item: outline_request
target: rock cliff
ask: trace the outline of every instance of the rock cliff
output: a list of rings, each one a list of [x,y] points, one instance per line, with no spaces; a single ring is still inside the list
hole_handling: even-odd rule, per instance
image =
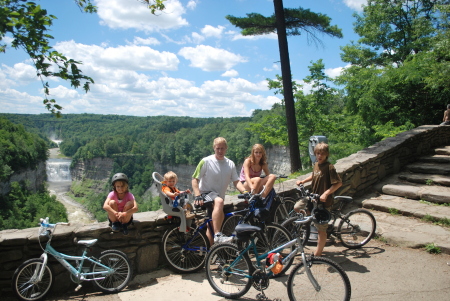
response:
[[[43,185],[44,181],[47,179],[45,161],[39,163],[36,169],[28,169],[15,172],[11,177],[8,182],[0,182],[0,195],[4,195],[8,194],[11,189],[11,182],[20,182],[24,181],[27,183],[29,190],[36,192],[39,187]]]

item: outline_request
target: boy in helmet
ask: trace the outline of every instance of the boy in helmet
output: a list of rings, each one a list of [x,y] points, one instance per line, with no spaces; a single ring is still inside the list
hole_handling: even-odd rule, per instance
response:
[[[112,182],[113,190],[108,195],[104,203],[103,208],[108,214],[108,218],[111,224],[112,231],[115,232],[122,231],[124,235],[128,235],[128,227],[131,223],[133,219],[133,213],[138,212],[138,207],[133,194],[129,192],[128,187],[128,177],[123,173],[116,173],[112,178]]]
[[[320,202],[324,203],[324,208],[330,210],[334,202],[333,193],[342,186],[342,181],[333,165],[328,162],[329,152],[328,144],[321,142],[315,146],[314,152],[317,161],[314,166],[312,174],[305,179],[296,182],[297,185],[303,184],[312,180],[311,189],[312,193],[320,194]],[[322,224],[315,223],[315,226],[318,230],[318,237],[317,248],[313,255],[317,256],[321,256],[327,239],[327,233],[328,223]],[[293,208],[298,212],[305,208],[305,204],[300,200]]]

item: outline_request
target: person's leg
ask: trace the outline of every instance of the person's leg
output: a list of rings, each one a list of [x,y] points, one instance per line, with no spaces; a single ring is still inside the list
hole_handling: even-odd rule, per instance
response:
[[[116,202],[114,200],[110,200],[109,202],[109,206],[115,211],[117,212],[118,211],[118,207]],[[118,222],[119,221],[117,217],[113,214],[108,212],[108,217],[110,221],[114,223],[114,222]]]
[[[130,201],[126,203],[123,210],[125,212],[131,209],[132,208],[133,208],[134,203],[131,201]],[[127,223],[129,223],[132,217],[132,215],[127,216],[120,220],[120,221],[122,224]]]
[[[261,191],[262,187],[262,180],[264,180],[259,177],[253,177],[255,178],[251,178],[252,184],[254,188],[253,193],[259,193]]]
[[[265,178],[261,179],[261,188],[263,184],[264,186],[265,184],[265,190],[262,196],[262,197],[266,197],[272,189],[274,184],[277,177],[275,175],[271,174],[269,176],[268,174]]]
[[[315,252],[314,251],[314,256],[321,256],[327,240],[327,232],[323,230],[318,230],[318,235],[317,248]]]
[[[224,219],[224,214],[223,210],[224,206],[224,201],[222,198],[218,197],[214,199],[214,206],[211,218],[212,218],[212,222],[214,233],[214,234],[219,233]]]

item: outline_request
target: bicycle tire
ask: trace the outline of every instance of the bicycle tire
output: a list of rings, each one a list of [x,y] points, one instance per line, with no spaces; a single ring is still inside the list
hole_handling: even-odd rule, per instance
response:
[[[114,272],[103,279],[93,280],[95,286],[100,290],[105,293],[115,293],[119,292],[125,288],[131,279],[132,275],[132,267],[130,262],[127,256],[124,252],[117,250],[108,250],[101,252],[98,261],[102,263],[102,264],[114,269]],[[95,272],[106,271],[103,267],[95,263],[91,264],[91,271]],[[94,278],[98,278],[97,274]]]
[[[209,241],[205,233],[199,231],[197,235],[193,237],[194,229],[185,233],[179,231],[178,226],[174,226],[166,231],[163,237],[161,247],[162,245],[162,252],[171,270],[181,274],[195,272],[203,268],[207,252],[210,246]],[[188,246],[184,246],[191,238],[193,239]]]
[[[275,203],[275,207],[271,210],[273,213],[271,217],[271,221],[275,223],[281,224],[290,217],[291,217],[293,212],[294,206],[296,202],[293,198],[289,197],[282,197],[277,196],[278,200]]]
[[[371,212],[367,210],[363,209],[357,209],[349,212],[345,216],[340,222],[337,229],[338,233],[338,237],[342,244],[349,249],[353,249],[360,248],[369,242],[375,234],[376,228],[376,222],[375,218]]]
[[[351,286],[350,281],[345,271],[336,263],[328,258],[318,257],[314,257],[306,262],[309,267],[314,278],[320,287],[319,291],[315,289],[306,272],[303,261],[296,265],[290,273],[287,284],[289,300],[291,301],[304,300],[341,300],[345,301],[350,300],[351,294]]]
[[[207,279],[213,289],[220,295],[226,298],[235,299],[245,295],[251,287],[253,282],[251,276],[253,274],[254,268],[247,253],[243,254],[241,258],[237,261],[236,260],[240,253],[240,249],[236,245],[229,243],[221,243],[213,246],[207,256],[205,266]]]
[[[291,234],[294,238],[300,236],[302,241],[302,246],[306,246],[309,240],[311,228],[311,222],[310,222],[303,224],[299,224],[294,222],[299,219],[297,218],[299,217],[291,217],[282,223],[282,226],[286,228]]]
[[[237,214],[235,215],[233,215],[225,219],[223,223],[221,228],[221,232],[226,236],[234,236],[235,227],[236,227],[243,216],[244,215]]]
[[[265,223],[265,225],[261,232],[255,233],[255,241],[256,247],[258,254],[263,254],[293,240],[292,236],[287,229],[282,226],[278,224],[272,223]],[[273,276],[281,276],[289,269],[292,264],[294,260],[294,256],[287,262],[283,262],[283,267],[282,271],[278,274]],[[278,252],[284,258],[296,249],[294,244],[288,248],[286,248]]]
[[[43,263],[43,260],[39,258],[33,258],[35,259],[30,259],[22,263],[15,271],[13,275],[12,282],[12,289],[17,297],[21,300],[28,301],[35,301],[43,299],[49,292],[52,286],[53,282],[53,272],[50,266],[46,265],[43,274],[41,281],[37,282],[32,278],[36,278],[38,273]]]

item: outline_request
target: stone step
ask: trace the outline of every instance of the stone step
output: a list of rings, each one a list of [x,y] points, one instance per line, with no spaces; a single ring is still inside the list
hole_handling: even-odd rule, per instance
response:
[[[429,223],[416,218],[399,215],[395,215],[385,212],[370,210],[376,218],[377,224],[377,228],[376,230],[377,236],[382,237],[383,240],[390,244],[403,247],[416,248],[421,248],[429,244],[433,243],[441,249],[442,253],[450,254],[450,229]]]
[[[435,155],[433,156],[428,156],[419,158],[420,163],[421,162],[432,163],[450,163],[450,156],[448,155]]]
[[[373,209],[379,211],[386,212],[390,213],[393,209],[400,214],[404,216],[410,216],[418,218],[422,218],[426,216],[432,217],[434,220],[450,219],[450,206],[445,206],[421,202],[417,200],[413,200],[405,198],[389,195],[382,195],[370,198],[363,201],[363,207],[369,209]]]
[[[403,172],[398,174],[398,178],[401,180],[413,183],[432,185],[436,185],[449,186],[450,188],[450,176],[427,174]]]
[[[389,184],[382,186],[381,190],[383,194],[404,197],[415,200],[423,200],[439,204],[450,203],[450,187],[440,186],[434,186],[415,184],[408,185],[402,184]]]
[[[433,174],[446,175],[450,175],[450,163],[424,163],[419,162],[411,164],[410,164],[405,167],[406,170],[415,173]]]
[[[437,148],[435,149],[435,153],[439,155],[446,155],[450,156],[450,146],[444,146],[446,147]]]

